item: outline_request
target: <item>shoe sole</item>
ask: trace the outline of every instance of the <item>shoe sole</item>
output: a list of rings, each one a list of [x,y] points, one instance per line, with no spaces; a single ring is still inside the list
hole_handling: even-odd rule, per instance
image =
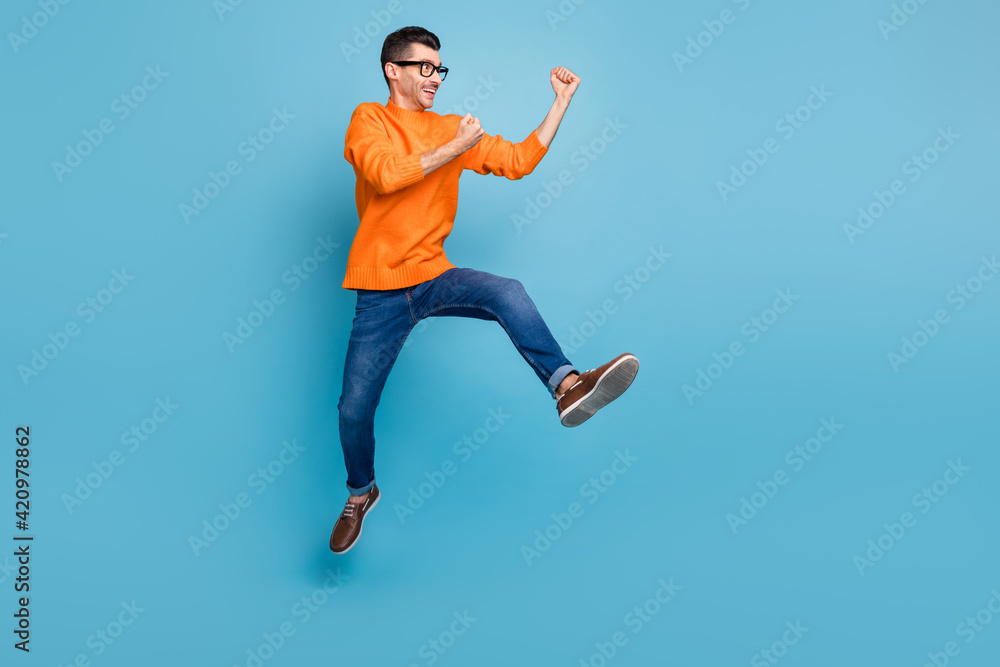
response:
[[[335,554],[344,554],[351,550],[358,541],[363,531],[363,525],[370,512],[376,507],[381,499],[381,493],[375,500],[365,513],[361,520],[358,534],[348,547],[342,551],[334,551],[331,549]]]
[[[563,425],[569,427],[575,427],[585,422],[599,410],[618,397],[628,388],[636,376],[639,366],[639,360],[633,355],[628,355],[617,362],[600,377],[591,391],[566,409],[560,416],[560,420]]]

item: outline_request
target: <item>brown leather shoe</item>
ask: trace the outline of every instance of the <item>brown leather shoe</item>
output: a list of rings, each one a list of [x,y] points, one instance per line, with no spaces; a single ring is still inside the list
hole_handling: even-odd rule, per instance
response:
[[[637,373],[639,366],[638,358],[629,353],[624,353],[596,369],[588,370],[579,375],[576,382],[557,400],[557,408],[561,423],[568,427],[578,426],[587,420],[599,409],[605,406],[619,396],[629,387]]]
[[[374,485],[365,500],[360,503],[355,503],[348,500],[334,527],[330,540],[330,549],[335,553],[341,554],[346,552],[354,546],[361,534],[363,521],[368,512],[379,502],[380,494],[376,484]]]

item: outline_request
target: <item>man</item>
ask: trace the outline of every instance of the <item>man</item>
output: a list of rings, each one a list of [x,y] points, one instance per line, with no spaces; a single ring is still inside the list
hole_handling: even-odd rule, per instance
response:
[[[639,361],[628,352],[597,368],[579,373],[563,353],[519,281],[451,264],[442,249],[457,210],[458,180],[464,169],[519,179],[531,172],[546,152],[581,79],[561,66],[549,73],[556,99],[541,125],[518,145],[484,133],[478,118],[428,111],[449,69],[441,66],[439,38],[423,28],[410,26],[386,36],[380,60],[390,95],[386,104],[362,103],[354,110],[345,139],[345,157],[353,166],[357,178],[356,199],[360,223],[349,253],[343,287],[357,291],[356,311],[347,351],[342,394],[338,404],[340,437],[345,459],[349,497],[331,535],[330,547],[336,554],[348,551],[360,536],[364,519],[380,498],[374,475],[374,416],[387,376],[410,331],[420,320],[433,316],[456,316],[498,321],[556,402],[561,424],[570,427],[579,425],[626,390],[637,373]]]

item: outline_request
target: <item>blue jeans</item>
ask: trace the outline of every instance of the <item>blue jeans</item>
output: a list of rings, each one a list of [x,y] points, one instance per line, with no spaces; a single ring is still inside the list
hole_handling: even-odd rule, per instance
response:
[[[497,321],[554,399],[556,388],[569,373],[580,373],[567,359],[520,282],[473,269],[455,267],[432,279],[409,287],[387,290],[357,290],[356,310],[347,351],[342,394],[338,403],[340,436],[347,472],[347,487],[352,495],[362,495],[374,486],[374,414],[390,370],[409,333],[420,320],[433,316],[455,316]]]

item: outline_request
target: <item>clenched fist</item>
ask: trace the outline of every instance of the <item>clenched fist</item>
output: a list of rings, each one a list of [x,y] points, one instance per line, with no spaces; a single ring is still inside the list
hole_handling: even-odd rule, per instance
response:
[[[565,67],[558,67],[551,70],[550,79],[553,89],[557,96],[569,100],[575,92],[580,82],[580,78]]]
[[[458,142],[462,152],[469,150],[479,142],[485,134],[481,127],[479,119],[471,116],[468,112],[460,122],[455,137],[455,141]]]

